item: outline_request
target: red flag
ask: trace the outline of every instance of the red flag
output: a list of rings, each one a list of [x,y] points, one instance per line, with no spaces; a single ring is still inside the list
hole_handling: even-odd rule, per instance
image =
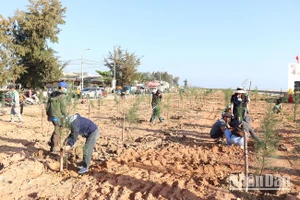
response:
[[[297,61],[297,63],[299,63],[299,59],[298,55],[295,57]]]

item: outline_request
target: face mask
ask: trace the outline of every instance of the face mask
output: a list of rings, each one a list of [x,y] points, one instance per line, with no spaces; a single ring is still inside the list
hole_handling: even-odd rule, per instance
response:
[[[66,92],[68,91],[65,87],[62,92],[64,93],[68,93]]]

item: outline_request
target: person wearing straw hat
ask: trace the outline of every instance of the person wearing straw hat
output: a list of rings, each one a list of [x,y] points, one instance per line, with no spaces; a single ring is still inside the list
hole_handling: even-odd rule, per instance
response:
[[[237,88],[231,98],[231,112],[233,113],[235,121],[236,120],[245,120],[249,123],[250,123],[250,119],[249,117],[245,117],[246,115],[249,111],[248,107],[249,99],[247,95],[246,96],[246,91],[242,88],[244,87],[237,87]]]

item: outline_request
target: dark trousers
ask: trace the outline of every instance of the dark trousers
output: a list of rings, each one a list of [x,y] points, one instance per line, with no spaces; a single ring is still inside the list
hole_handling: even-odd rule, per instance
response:
[[[157,116],[158,118],[161,123],[162,121],[162,117],[160,115],[160,108],[156,106],[153,108],[153,112],[152,115],[150,119],[150,122],[153,122],[154,121]]]
[[[61,127],[60,123],[58,122],[52,122],[54,126],[54,130],[50,139],[50,152],[57,151],[61,150],[60,149],[61,143],[61,135],[60,135],[62,130]]]

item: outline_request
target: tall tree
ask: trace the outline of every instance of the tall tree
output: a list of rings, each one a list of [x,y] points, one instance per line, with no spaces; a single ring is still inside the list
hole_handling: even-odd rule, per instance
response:
[[[14,81],[21,76],[19,75],[25,72],[24,68],[23,68],[21,67],[23,66],[18,64],[18,60],[15,53],[17,49],[13,42],[14,38],[12,34],[12,25],[13,19],[11,18],[6,19],[2,16],[0,14],[0,68],[0,83],[1,85],[5,84],[7,80],[12,80]]]
[[[178,80],[179,82],[179,77],[174,77],[173,79],[173,83],[175,86],[179,86]]]
[[[113,77],[113,76],[111,72],[112,71],[104,71],[96,70],[97,73],[102,76],[102,79],[104,83],[106,86],[111,85]]]
[[[163,72],[161,76],[162,76],[162,80],[168,82],[171,87],[173,84],[173,75],[166,73],[168,72]]]
[[[105,57],[104,60],[104,65],[108,67],[113,75],[115,72],[116,81],[117,85],[121,85],[120,86],[129,84],[133,84],[137,75],[137,69],[140,64],[141,64],[140,59],[135,53],[131,53],[126,50],[124,50],[119,46],[115,46],[113,52],[109,52],[109,54],[106,59]]]
[[[66,8],[62,6],[59,0],[29,0],[30,4],[27,12],[21,11],[17,11],[14,17],[12,34],[15,40],[14,44],[17,50],[16,55],[19,61],[19,65],[23,66],[24,73],[22,73],[18,81],[19,81],[28,87],[35,87],[40,86],[43,81],[47,81],[56,80],[62,77],[62,70],[65,65],[60,63],[55,55],[56,52],[48,46],[48,42],[54,43],[58,43],[58,39],[57,35],[60,31],[58,26],[66,23],[63,19]]]

